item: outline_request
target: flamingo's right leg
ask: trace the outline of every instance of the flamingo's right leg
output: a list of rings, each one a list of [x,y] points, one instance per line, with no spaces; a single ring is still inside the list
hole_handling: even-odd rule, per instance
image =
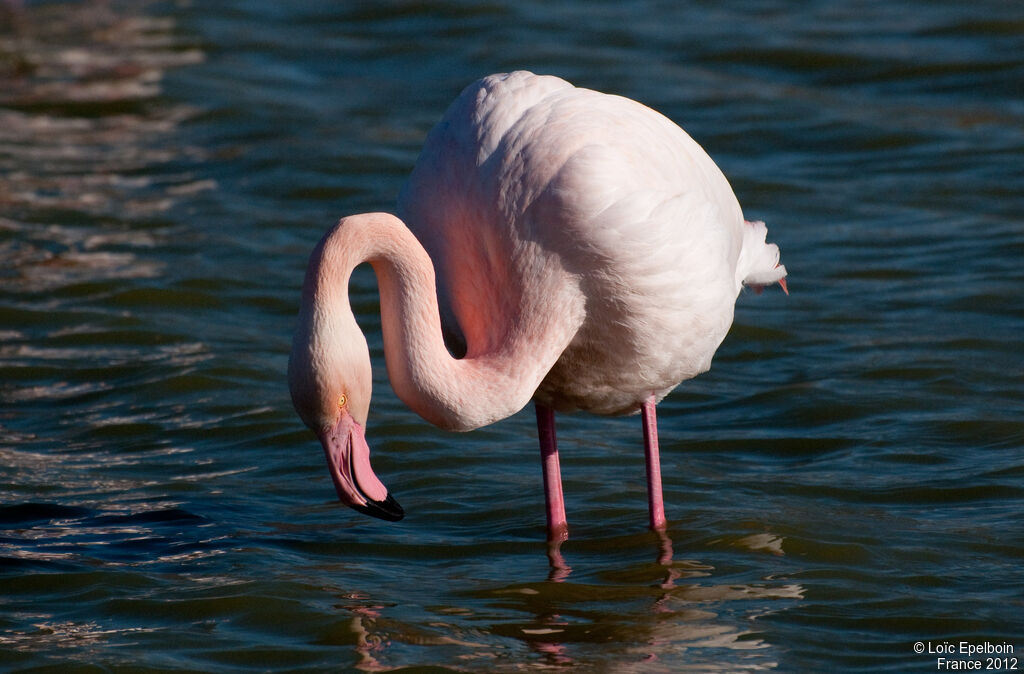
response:
[[[561,479],[559,458],[556,440],[554,410],[535,402],[546,502],[548,541],[560,543],[568,538],[568,528]]]

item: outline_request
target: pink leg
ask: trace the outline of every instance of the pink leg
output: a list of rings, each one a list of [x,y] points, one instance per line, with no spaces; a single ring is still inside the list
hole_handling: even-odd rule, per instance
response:
[[[554,410],[535,402],[546,500],[548,540],[560,543],[568,538],[568,532],[555,431]]]
[[[663,531],[666,527],[662,490],[662,486],[655,406],[655,400],[653,395],[642,404],[642,417],[648,487],[648,496],[650,520],[650,526],[652,530]]]

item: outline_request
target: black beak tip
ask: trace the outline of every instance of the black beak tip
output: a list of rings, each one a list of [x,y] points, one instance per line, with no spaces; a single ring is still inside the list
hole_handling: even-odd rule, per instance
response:
[[[394,522],[402,520],[405,514],[403,509],[389,492],[385,499],[381,501],[368,500],[366,505],[358,506],[351,506],[357,511],[370,516],[384,520]]]

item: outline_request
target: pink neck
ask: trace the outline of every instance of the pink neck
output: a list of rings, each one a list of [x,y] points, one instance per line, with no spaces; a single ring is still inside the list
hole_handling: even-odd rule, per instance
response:
[[[453,430],[470,430],[512,415],[527,404],[564,344],[559,345],[556,354],[536,353],[539,341],[517,335],[507,317],[493,316],[492,325],[502,336],[496,349],[478,354],[470,344],[470,358],[456,359],[448,352],[443,340],[432,261],[417,239],[398,218],[382,212],[346,217],[322,240],[318,270],[318,295],[323,305],[344,305],[328,311],[349,310],[347,286],[352,269],[363,261],[371,263],[379,283],[384,349],[389,377],[396,394],[411,408],[434,425]]]

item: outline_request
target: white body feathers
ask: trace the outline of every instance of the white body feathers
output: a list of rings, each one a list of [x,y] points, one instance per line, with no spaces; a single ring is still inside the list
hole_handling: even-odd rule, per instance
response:
[[[765,243],[764,223],[747,223],[726,178],[699,145],[670,120],[633,100],[577,88],[557,78],[520,72],[487,77],[464,90],[432,131],[399,201],[399,215],[425,247],[436,268],[440,315],[449,344],[469,357],[484,357],[515,344],[532,346],[546,371],[534,398],[560,411],[580,409],[604,415],[634,412],[652,393],[659,400],[682,381],[709,369],[712,357],[732,324],[734,303],[743,283],[763,285],[785,278],[777,246]]]

